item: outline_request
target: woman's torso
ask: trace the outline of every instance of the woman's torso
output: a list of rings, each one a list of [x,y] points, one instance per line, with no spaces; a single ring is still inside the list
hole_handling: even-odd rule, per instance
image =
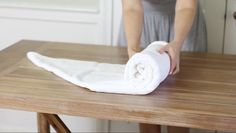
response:
[[[143,30],[141,38],[141,47],[145,47],[149,44],[154,41],[160,40],[161,41],[169,41],[173,40],[174,34],[174,22],[175,12],[176,0],[142,0],[144,12],[144,19]],[[207,38],[205,21],[204,16],[201,10],[200,6],[198,6],[197,11],[193,25],[191,30],[183,46],[183,50],[186,51],[206,51],[206,46]],[[125,36],[123,22],[122,24],[122,28],[120,34],[118,43],[122,46],[128,45],[127,44]]]
[[[160,4],[164,4],[175,3],[177,1],[175,0],[142,0],[145,1],[155,4],[160,5]]]
[[[161,13],[159,12],[166,13],[174,13],[175,9],[176,0],[142,0],[144,9],[144,12],[157,12]]]

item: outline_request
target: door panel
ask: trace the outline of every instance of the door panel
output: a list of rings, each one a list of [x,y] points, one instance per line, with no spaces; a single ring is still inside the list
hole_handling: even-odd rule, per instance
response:
[[[236,54],[236,18],[234,18],[234,13],[236,13],[236,0],[228,0],[227,16],[226,23],[225,40],[224,53],[227,54]]]
[[[225,20],[224,18],[225,14],[226,0],[200,0],[205,17],[207,26],[208,38],[208,52],[215,53],[222,53],[223,49],[224,31]],[[215,6],[212,6],[213,5]]]

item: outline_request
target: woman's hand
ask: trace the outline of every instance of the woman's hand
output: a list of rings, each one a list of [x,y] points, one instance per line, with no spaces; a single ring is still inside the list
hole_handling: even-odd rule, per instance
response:
[[[165,52],[167,52],[169,55],[171,60],[171,64],[170,75],[174,75],[178,73],[180,70],[179,63],[180,65],[180,53],[181,49],[179,43],[178,43],[174,41],[171,42],[165,46],[160,49],[159,51],[161,54]]]

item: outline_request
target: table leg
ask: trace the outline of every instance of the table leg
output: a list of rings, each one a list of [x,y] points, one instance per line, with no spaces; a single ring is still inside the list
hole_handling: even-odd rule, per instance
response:
[[[50,133],[50,126],[48,121],[44,113],[37,113],[38,125],[38,132],[41,133]]]
[[[54,114],[46,114],[47,119],[50,125],[55,129],[57,133],[71,133],[71,132],[68,127],[67,127],[59,117],[58,115]]]
[[[159,125],[148,124],[140,123],[139,125],[140,133],[161,133],[161,126]]]

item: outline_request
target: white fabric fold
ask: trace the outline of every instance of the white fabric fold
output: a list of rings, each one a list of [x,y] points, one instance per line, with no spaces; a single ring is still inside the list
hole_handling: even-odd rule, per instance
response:
[[[101,63],[89,61],[75,60],[59,58],[53,58],[45,56],[35,52],[28,52],[27,55],[28,59],[37,66],[51,72],[69,82],[96,92],[113,93],[126,94],[143,95],[148,94],[155,90],[164,79],[168,76],[170,68],[170,59],[167,53],[161,54],[156,51],[168,43],[159,41],[151,44],[145,49],[141,52],[136,54],[125,64],[115,64]]]

